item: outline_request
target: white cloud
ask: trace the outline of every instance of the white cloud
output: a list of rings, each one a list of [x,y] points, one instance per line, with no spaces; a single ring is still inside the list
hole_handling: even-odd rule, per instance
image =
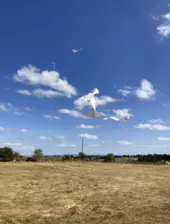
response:
[[[44,97],[48,98],[52,98],[60,96],[64,96],[63,94],[57,91],[49,89],[48,90],[39,88],[37,89],[35,89],[31,91],[29,90],[18,90],[17,92],[23,95],[25,95],[29,96],[33,95],[40,98],[44,98]]]
[[[165,131],[170,130],[170,126],[168,126],[160,124],[153,124],[147,123],[145,124],[139,124],[135,126],[136,128],[141,129],[146,129],[158,131]]]
[[[8,146],[21,146],[21,143],[10,143],[6,142],[8,143],[0,143],[1,145]]]
[[[24,109],[27,111],[31,112],[33,110],[29,107],[25,107]]]
[[[82,118],[87,119],[83,114],[75,110],[64,109],[60,109],[59,111],[58,109],[58,112],[63,114],[67,114],[73,117],[78,118]]]
[[[166,38],[170,36],[170,24],[162,24],[157,27],[157,31],[161,37],[162,37]]]
[[[170,141],[170,136],[169,138],[167,137],[158,137],[158,140],[163,141]]]
[[[60,119],[60,118],[56,116],[53,116],[46,114],[44,115],[43,115],[45,119],[53,120],[56,119],[56,120]]]
[[[122,117],[122,118],[126,117],[130,115],[129,110],[130,109],[121,109],[117,110],[112,110],[116,115],[118,117]]]
[[[152,144],[148,145],[135,145],[131,146],[134,147],[137,148],[135,147],[144,148],[165,148],[170,147],[170,144],[160,145],[155,144]]]
[[[99,138],[95,135],[91,135],[84,133],[86,134],[80,134],[79,136],[82,138],[93,140],[97,140]]]
[[[28,130],[26,129],[20,129],[22,133],[23,132],[28,132]]]
[[[161,119],[151,119],[153,120],[149,120],[149,122],[155,124],[155,123],[158,124],[164,124],[164,121]]]
[[[98,127],[99,126],[88,125],[82,124],[79,126],[77,126],[77,128],[88,129],[93,129]]]
[[[110,97],[111,96],[103,96],[99,97],[94,97],[95,99],[96,108],[98,106],[102,106],[107,104],[108,103],[117,102],[118,100],[118,99]],[[89,106],[87,107],[91,106],[91,104],[85,101],[83,97],[80,97],[80,98],[74,101],[74,105],[75,105],[77,109],[82,109],[87,106]]]
[[[67,80],[61,78],[59,73],[55,71],[50,71],[46,70],[42,71],[38,68],[32,65],[27,65],[29,66],[23,66],[21,69],[17,70],[17,71],[13,78],[15,81],[27,84],[34,86],[39,86],[50,87],[50,88],[60,92],[63,95],[69,98],[73,96],[77,95],[77,93],[76,88],[69,84]]]
[[[8,128],[0,127],[0,132],[6,132],[15,131],[24,132],[28,132],[28,130],[26,129],[20,129]]]
[[[123,141],[118,141],[118,143],[122,145],[127,145],[125,146],[133,144],[133,142]]]
[[[128,97],[131,93],[131,90],[125,89],[119,89],[118,92],[120,92],[124,97]]]
[[[18,93],[22,95],[26,95],[28,96],[32,95],[31,91],[23,89],[24,90],[17,90],[17,94]]]
[[[61,96],[63,96],[63,94],[57,91],[52,90],[48,89],[50,90],[40,89],[41,88],[37,89],[36,89],[32,91],[32,94],[38,97],[44,97],[51,98]]]
[[[57,140],[64,140],[65,137],[63,136],[55,136],[54,138]]]
[[[50,140],[51,142],[52,138],[51,136],[40,136],[36,139],[43,140]]]
[[[125,86],[124,89],[119,89],[118,92],[120,92],[124,97],[128,97],[130,95],[134,95],[138,98],[142,100],[145,100],[154,99],[155,93],[156,95],[156,91],[153,87],[153,86],[150,81],[149,81],[145,79],[143,79],[142,81],[141,79],[140,85],[141,83],[140,87],[133,87]]]
[[[26,113],[19,111],[15,111],[14,114],[20,116],[24,115]]]
[[[93,144],[92,147],[100,147],[100,144]]]
[[[59,144],[55,146],[60,147],[69,148],[73,148],[77,146],[74,144]]]
[[[0,110],[4,111],[5,112],[9,111],[8,110],[8,109],[4,104],[0,104]]]
[[[170,37],[170,13],[167,13],[160,16],[161,19],[162,17],[163,22],[162,20],[161,22],[159,25],[158,24],[156,28],[158,35],[162,38],[166,38]],[[158,19],[159,21],[159,17],[158,17],[154,17],[157,18],[158,18],[157,21]]]
[[[151,83],[152,82],[150,82],[147,80],[143,79],[141,82],[141,84],[140,89],[139,87],[136,91],[136,95],[139,99],[144,100],[146,100],[153,99],[153,98],[156,93],[156,92],[153,87]]]
[[[15,114],[15,115],[19,115],[20,116],[24,114],[24,112],[21,112],[19,108],[15,108],[11,103],[6,103],[8,104],[0,104],[0,110],[4,111],[5,112],[11,112]]]

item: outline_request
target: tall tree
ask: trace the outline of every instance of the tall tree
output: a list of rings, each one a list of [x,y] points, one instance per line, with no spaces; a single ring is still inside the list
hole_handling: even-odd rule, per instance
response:
[[[41,159],[42,159],[43,155],[43,150],[41,149],[35,149],[33,153],[34,160],[35,158],[37,161]]]
[[[0,160],[3,161],[11,161],[15,158],[15,154],[13,150],[12,149],[8,147],[3,147],[5,148],[0,148]]]

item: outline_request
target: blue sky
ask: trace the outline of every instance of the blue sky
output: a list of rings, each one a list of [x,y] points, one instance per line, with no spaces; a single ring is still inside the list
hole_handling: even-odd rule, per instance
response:
[[[0,25],[1,29],[0,48],[0,142],[1,146],[7,145],[24,154],[31,154],[34,148],[42,148],[45,154],[78,153],[81,149],[81,134],[86,134],[84,150],[89,154],[104,154],[110,152],[117,154],[160,153],[170,153],[170,91],[169,87],[170,79],[170,65],[169,61],[170,55],[170,1],[160,1],[156,0],[146,1],[128,1],[108,0],[107,3],[101,0],[71,1],[62,0],[40,1],[30,1],[24,2],[20,0],[13,2],[8,0],[0,2]],[[114,121],[110,119],[106,121],[99,119],[84,119],[83,115],[91,108],[85,105],[80,110],[78,98],[88,93],[96,86],[100,92],[97,96],[97,110],[105,113],[109,116],[115,116],[113,111],[128,109],[133,115],[132,119],[127,122]],[[72,49],[82,49],[76,53],[72,53]],[[55,61],[55,67],[51,63]]]

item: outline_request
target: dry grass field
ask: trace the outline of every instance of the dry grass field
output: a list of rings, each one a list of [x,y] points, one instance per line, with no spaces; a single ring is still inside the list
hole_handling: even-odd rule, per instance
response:
[[[170,165],[136,165],[124,164],[126,165],[117,164],[69,162],[58,162],[56,163],[0,163],[0,223],[7,224],[63,224],[87,224],[121,224],[170,224]]]

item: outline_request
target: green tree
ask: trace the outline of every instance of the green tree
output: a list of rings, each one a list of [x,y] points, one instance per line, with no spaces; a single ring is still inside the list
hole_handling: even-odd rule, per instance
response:
[[[87,157],[85,153],[81,152],[79,152],[79,158],[81,159],[85,159]]]
[[[33,158],[37,161],[42,159],[43,157],[43,150],[41,149],[35,149],[33,153]]]
[[[7,147],[3,147],[5,148],[0,148],[0,160],[3,161],[10,161],[14,160],[15,156],[15,153],[14,152],[11,148]]]
[[[105,158],[104,161],[105,162],[114,162],[115,160],[115,158],[113,154],[112,153],[108,153]]]

